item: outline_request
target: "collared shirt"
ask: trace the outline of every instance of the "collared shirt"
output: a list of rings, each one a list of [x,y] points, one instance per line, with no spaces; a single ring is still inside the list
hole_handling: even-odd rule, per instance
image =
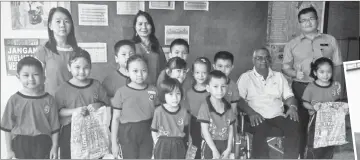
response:
[[[211,95],[207,96],[205,101],[201,104],[197,118],[197,121],[202,123],[206,123],[210,124],[208,129],[211,136],[213,140],[227,140],[229,135],[229,127],[234,123],[236,118],[234,113],[229,102],[227,102],[225,98],[221,98],[224,105],[224,112],[222,113],[217,112],[214,107],[210,100],[210,96]]]
[[[290,41],[285,45],[284,52],[283,64],[288,64],[292,66],[295,70],[299,70],[305,73],[305,77],[302,79],[294,79],[295,81],[306,82],[310,82],[314,80],[309,75],[311,70],[310,63],[321,57],[326,57],[332,60],[335,66],[342,65],[342,59],[339,47],[336,40],[333,36],[326,34],[318,33],[313,40],[306,37],[302,34],[295,38]]]
[[[267,78],[265,80],[254,68],[242,74],[237,82],[240,96],[247,101],[249,106],[265,118],[270,119],[284,114],[283,99],[285,100],[290,97],[295,96],[294,95],[286,79],[281,72],[272,71],[269,67],[269,73]]]

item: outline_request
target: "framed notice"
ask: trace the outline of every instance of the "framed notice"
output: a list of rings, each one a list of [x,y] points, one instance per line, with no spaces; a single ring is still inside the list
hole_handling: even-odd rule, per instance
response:
[[[160,9],[171,10],[175,10],[175,1],[149,1],[149,9]]]
[[[117,4],[117,14],[120,15],[136,15],[139,10],[144,11],[145,11],[145,2],[143,1],[118,1]]]
[[[181,38],[185,40],[190,44],[189,39],[189,35],[190,29],[189,31],[189,26],[172,26],[166,25],[165,28],[165,45],[170,45],[172,41],[178,38]]]
[[[79,20],[79,25],[92,26],[108,26],[108,6],[106,5],[88,4],[78,4]]]
[[[4,39],[5,58],[6,65],[7,75],[16,75],[17,71],[17,63],[23,58],[29,56],[34,56],[36,51],[38,47],[46,41],[48,41],[45,39]]]
[[[184,1],[184,10],[199,10],[208,11],[209,9],[209,2],[207,1]]]
[[[92,63],[103,63],[107,62],[107,47],[106,43],[101,43],[94,42],[90,43],[78,43],[78,46],[90,53]]]

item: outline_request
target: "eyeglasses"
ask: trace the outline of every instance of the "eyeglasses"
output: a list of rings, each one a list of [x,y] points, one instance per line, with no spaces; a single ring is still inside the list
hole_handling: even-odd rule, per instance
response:
[[[271,57],[269,56],[264,56],[266,57],[262,56],[255,56],[254,58],[259,61],[270,61],[271,59]]]
[[[314,17],[310,17],[309,19],[302,19],[298,22],[302,23],[309,22],[313,22],[318,19]]]

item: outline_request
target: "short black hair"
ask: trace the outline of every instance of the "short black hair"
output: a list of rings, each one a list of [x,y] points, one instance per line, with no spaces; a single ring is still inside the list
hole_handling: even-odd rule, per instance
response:
[[[315,60],[315,61],[311,63],[311,68],[310,77],[314,78],[316,80],[319,78],[313,73],[316,72],[319,68],[319,66],[325,63],[328,63],[331,67],[334,72],[334,65],[332,60],[328,58],[324,57],[322,57]],[[332,82],[333,80],[334,75],[333,73],[329,81]]]
[[[41,72],[42,75],[44,72],[44,70],[41,62],[37,59],[31,56],[27,56],[23,58],[17,63],[17,71],[18,75],[19,73],[24,66],[33,66],[37,68],[39,72]]]
[[[312,6],[311,7],[305,8],[303,8],[300,12],[299,10],[298,17],[298,21],[300,21],[300,16],[304,14],[306,14],[312,12],[314,13],[316,19],[318,19],[318,17],[316,9]]]
[[[134,61],[143,61],[146,65],[147,68],[148,66],[148,62],[143,56],[138,54],[133,54],[135,55],[130,56],[128,60],[126,65],[126,69],[129,69],[129,64],[133,62]]]
[[[174,40],[173,40],[170,45],[170,51],[171,51],[173,46],[178,45],[182,45],[186,47],[187,49],[188,54],[189,52],[189,45],[187,41],[183,39],[179,38]]]
[[[174,91],[176,87],[177,88],[180,90],[181,95],[181,99],[182,99],[184,94],[180,83],[178,80],[171,78],[167,77],[169,78],[166,78],[157,86],[159,94],[158,98],[159,98],[160,103],[165,104],[166,102],[165,98],[165,94],[167,94]]]
[[[205,82],[205,84],[209,84],[210,81],[214,78],[221,79],[225,79],[223,80],[227,81],[227,76],[222,72],[218,70],[214,70],[209,73]]]
[[[185,60],[179,57],[174,57],[170,59],[169,60],[166,65],[166,69],[171,69],[169,70],[176,69],[185,69],[187,66],[187,64]]]
[[[91,57],[89,53],[85,50],[79,47],[80,48],[76,49],[75,53],[70,56],[69,60],[68,64],[69,63],[70,66],[72,62],[78,58],[83,58],[89,63],[90,67],[92,66],[91,63]]]
[[[233,54],[227,51],[220,51],[216,53],[214,57],[214,62],[215,64],[217,60],[220,59],[226,60],[230,60],[233,65],[234,59],[234,58]]]
[[[121,40],[117,42],[114,46],[115,56],[117,56],[119,51],[121,47],[126,45],[130,46],[136,53],[135,43],[133,41],[129,40]]]

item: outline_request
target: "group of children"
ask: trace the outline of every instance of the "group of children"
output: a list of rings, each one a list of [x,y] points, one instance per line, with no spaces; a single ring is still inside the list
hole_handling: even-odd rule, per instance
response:
[[[18,77],[24,88],[12,96],[8,101],[0,128],[6,131],[6,138],[8,153],[8,158],[57,158],[58,145],[60,149],[60,158],[71,158],[70,142],[71,134],[71,115],[76,112],[81,112],[85,117],[87,112],[95,111],[102,106],[112,106],[111,135],[111,153],[116,157],[121,153],[124,158],[165,159],[169,158],[184,159],[189,144],[193,144],[197,149],[196,158],[228,158],[232,149],[234,133],[234,125],[236,118],[236,103],[240,98],[238,94],[236,84],[228,77],[233,67],[233,55],[225,51],[218,52],[215,56],[213,66],[207,57],[197,57],[189,72],[185,57],[189,54],[189,45],[184,39],[176,39],[171,43],[169,57],[166,68],[160,73],[157,84],[147,84],[146,80],[148,76],[148,64],[145,58],[136,54],[133,42],[129,40],[122,40],[115,44],[115,60],[119,66],[117,71],[108,75],[101,84],[98,80],[89,78],[91,70],[91,59],[88,52],[79,48],[71,54],[67,65],[72,77],[64,83],[55,91],[53,96],[44,91],[44,84],[45,76],[42,64],[38,59],[31,57],[26,57],[19,61],[17,68]],[[12,141],[12,136],[16,137]]]
[[[1,124],[1,128],[5,133],[8,158],[26,158],[39,159],[56,158],[60,147],[60,159],[71,159],[70,141],[71,135],[71,117],[73,113],[80,112],[85,116],[103,106],[111,106],[111,152],[115,158],[120,154],[126,159],[148,159],[152,157],[156,159],[184,159],[188,148],[191,144],[197,147],[195,159],[205,158],[210,159],[229,158],[233,145],[233,140],[237,132],[237,103],[242,99],[239,95],[237,84],[228,77],[234,66],[234,56],[230,52],[222,51],[216,53],[212,64],[207,57],[198,57],[191,66],[186,63],[189,52],[189,45],[184,39],[176,39],[171,43],[166,68],[159,73],[157,84],[148,84],[149,70],[147,59],[140,55],[136,54],[135,44],[129,40],[121,40],[115,44],[115,60],[118,65],[118,69],[109,75],[102,82],[90,78],[92,63],[88,52],[78,47],[74,36],[71,15],[66,10],[59,12],[51,10],[49,14],[54,20],[49,17],[49,42],[38,51],[37,59],[32,57],[25,57],[18,62],[17,69],[17,76],[24,88],[13,95],[8,100]],[[331,81],[333,64],[322,58],[315,62],[311,69],[315,80],[313,85],[309,85],[304,94],[304,106],[310,110],[313,102],[324,101],[335,101],[340,93],[325,88],[332,87],[341,87]],[[68,45],[61,42],[61,37],[67,40]],[[57,88],[48,87],[54,84],[59,84]],[[314,93],[325,96],[316,97]],[[45,73],[46,69],[47,84],[45,82]]]

